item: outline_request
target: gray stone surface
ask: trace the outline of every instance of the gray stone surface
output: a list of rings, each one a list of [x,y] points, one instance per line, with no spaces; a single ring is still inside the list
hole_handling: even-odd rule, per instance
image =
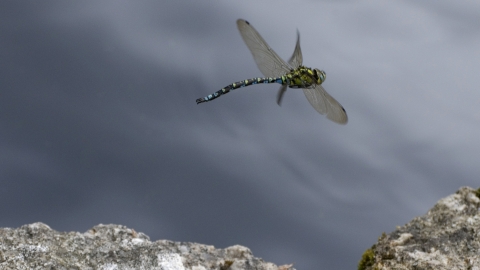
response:
[[[249,249],[238,245],[222,249],[216,249],[212,246],[185,242],[175,242],[164,240],[153,242],[144,234],[120,225],[97,225],[85,233],[73,232],[59,232],[42,223],[35,223],[17,228],[0,228],[0,269],[54,269],[58,270],[65,269],[98,269],[113,270],[136,269],[173,270],[204,270],[208,269],[229,270],[251,269],[266,270],[294,270],[291,265],[277,266],[254,257]]]
[[[479,191],[468,187],[463,187],[454,194],[442,199],[427,213],[423,216],[415,218],[407,224],[398,228],[393,232],[387,235],[383,234],[375,245],[364,253],[362,260],[359,265],[359,269],[430,269],[441,270],[445,269],[452,270],[459,269],[480,270],[480,217],[479,210],[480,204]]]

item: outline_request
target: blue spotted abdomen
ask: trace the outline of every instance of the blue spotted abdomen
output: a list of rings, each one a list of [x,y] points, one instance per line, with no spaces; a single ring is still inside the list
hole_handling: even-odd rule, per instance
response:
[[[196,102],[198,104],[204,102],[210,101],[222,95],[227,93],[231,90],[233,90],[239,88],[256,84],[260,84],[262,83],[267,84],[271,83],[288,84],[289,80],[284,76],[280,77],[272,78],[257,78],[249,79],[233,83],[212,94],[202,98],[197,99]]]

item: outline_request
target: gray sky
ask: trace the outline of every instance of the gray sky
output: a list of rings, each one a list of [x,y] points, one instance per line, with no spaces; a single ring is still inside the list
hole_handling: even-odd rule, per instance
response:
[[[354,269],[364,250],[372,245],[380,235],[424,213],[439,199],[454,192],[461,186],[479,187],[480,124],[478,79],[480,68],[480,1],[421,1],[295,1],[280,4],[276,1],[119,1],[9,1],[0,3],[0,178],[0,227],[14,227],[41,221],[60,231],[84,231],[100,223],[122,224],[148,234],[152,240],[164,239],[205,243],[220,248],[238,244],[248,246],[255,255],[278,264],[294,263],[297,269]],[[278,54],[286,59],[293,53],[297,28],[300,32],[304,65],[325,70],[328,78],[323,85],[346,109],[350,120],[346,126],[337,125],[315,112],[300,90],[289,89],[280,108],[275,101],[278,85],[258,85],[236,90],[211,102],[196,105],[195,99],[212,93],[233,82],[262,75],[237,30],[235,21],[239,18],[247,19]]]

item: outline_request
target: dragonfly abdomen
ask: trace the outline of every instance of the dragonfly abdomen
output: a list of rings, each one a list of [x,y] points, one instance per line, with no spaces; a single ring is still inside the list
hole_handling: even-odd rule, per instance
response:
[[[232,90],[256,84],[267,84],[271,83],[288,84],[290,83],[290,81],[286,76],[283,76],[279,77],[262,77],[250,79],[248,79],[241,81],[233,83],[212,94],[202,98],[197,99],[196,102],[198,104],[204,102],[210,101],[222,95],[227,93],[231,90]]]

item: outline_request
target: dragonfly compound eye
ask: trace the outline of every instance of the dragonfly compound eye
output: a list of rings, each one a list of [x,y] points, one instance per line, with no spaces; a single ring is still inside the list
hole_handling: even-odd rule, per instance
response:
[[[326,73],[324,71],[317,69],[315,69],[316,76],[317,76],[319,80],[319,84],[323,83],[325,81],[326,77]]]

